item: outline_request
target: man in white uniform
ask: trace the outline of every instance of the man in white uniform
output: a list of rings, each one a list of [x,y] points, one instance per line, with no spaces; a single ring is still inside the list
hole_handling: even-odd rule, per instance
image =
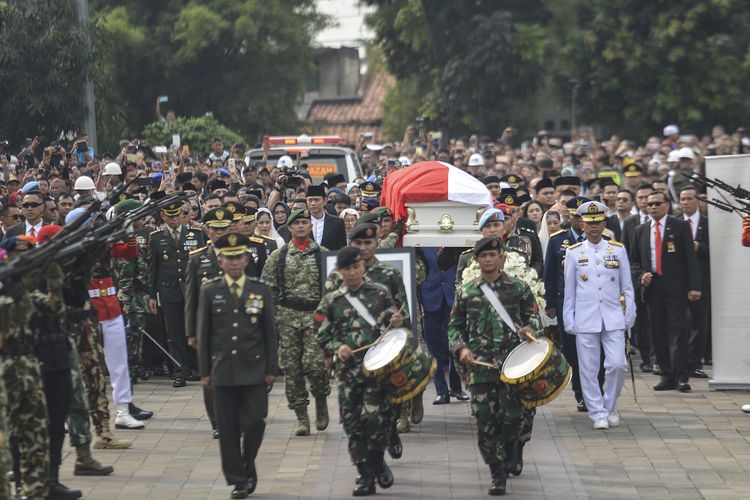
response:
[[[634,295],[627,252],[621,242],[603,240],[602,233],[606,224],[607,206],[593,201],[582,204],[576,212],[582,218],[586,241],[572,245],[566,250],[565,267],[564,324],[567,332],[576,335],[580,378],[584,400],[595,429],[605,429],[619,425],[619,416],[616,411],[616,403],[622,388],[627,370],[625,347],[625,330],[631,328],[635,320]],[[600,357],[602,348],[605,356],[605,390],[603,396],[597,377],[600,365]]]

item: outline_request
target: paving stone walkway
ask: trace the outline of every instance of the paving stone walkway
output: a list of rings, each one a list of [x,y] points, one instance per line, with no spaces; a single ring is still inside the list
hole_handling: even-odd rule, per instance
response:
[[[750,415],[741,413],[740,405],[750,402],[750,392],[709,392],[707,380],[690,380],[694,391],[688,395],[676,392],[656,393],[651,389],[658,377],[636,370],[637,407],[634,403],[631,382],[627,380],[620,402],[622,425],[606,431],[595,431],[586,415],[576,412],[571,389],[537,413],[532,440],[526,451],[524,474],[510,480],[507,498],[676,499],[750,499]],[[74,451],[66,446],[62,474],[64,484],[82,489],[87,499],[228,499],[230,490],[221,473],[217,441],[212,440],[199,386],[196,382],[183,389],[172,389],[170,380],[158,378],[136,385],[136,403],[157,413],[143,431],[117,431],[117,436],[134,439],[133,449],[122,451],[94,450],[98,460],[115,465],[115,474],[104,478],[73,476]],[[403,437],[404,454],[401,460],[390,461],[397,483],[389,490],[378,490],[377,498],[485,498],[490,478],[477,450],[474,426],[467,403],[431,406],[434,391],[431,386],[425,395],[425,421]],[[259,485],[252,498],[282,499],[303,498],[349,498],[356,471],[349,463],[345,437],[338,422],[336,397],[328,398],[332,421],[328,430],[305,437],[290,437],[295,416],[286,406],[281,383],[271,393],[265,438],[258,457]]]

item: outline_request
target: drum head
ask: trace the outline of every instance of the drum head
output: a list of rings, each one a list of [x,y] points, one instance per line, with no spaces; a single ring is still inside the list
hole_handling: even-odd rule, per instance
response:
[[[551,347],[544,339],[540,339],[535,342],[525,342],[514,349],[507,357],[502,370],[503,375],[508,379],[517,379],[525,376],[529,374],[543,363]]]
[[[365,369],[372,371],[382,368],[395,359],[402,351],[407,342],[409,334],[407,330],[403,328],[397,328],[389,331],[385,333],[381,342],[371,347],[366,353],[363,360],[363,364]]]

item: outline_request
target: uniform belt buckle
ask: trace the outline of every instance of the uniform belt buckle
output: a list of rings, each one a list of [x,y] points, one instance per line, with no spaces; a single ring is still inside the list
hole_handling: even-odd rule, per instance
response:
[[[105,297],[109,295],[108,293],[108,289],[104,288],[103,288],[99,290],[99,292],[101,297]]]

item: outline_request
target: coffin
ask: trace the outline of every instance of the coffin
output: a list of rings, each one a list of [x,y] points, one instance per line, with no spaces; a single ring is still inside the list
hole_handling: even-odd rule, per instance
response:
[[[448,247],[471,247],[482,237],[479,228],[479,220],[486,209],[487,205],[475,205],[446,200],[433,202],[411,203],[406,204],[407,213],[406,230],[403,240],[403,246]]]

